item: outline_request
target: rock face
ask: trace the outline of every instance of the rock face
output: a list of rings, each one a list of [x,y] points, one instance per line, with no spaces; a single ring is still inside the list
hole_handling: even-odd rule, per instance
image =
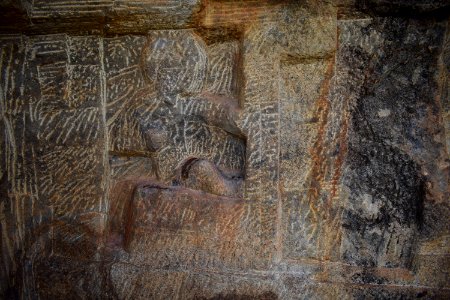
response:
[[[2,15],[0,22],[0,295],[6,299],[337,299],[368,299],[450,298],[450,213],[449,190],[450,110],[449,95],[450,50],[448,1],[323,0],[283,1],[162,0],[154,1],[105,0],[99,1],[0,0]]]

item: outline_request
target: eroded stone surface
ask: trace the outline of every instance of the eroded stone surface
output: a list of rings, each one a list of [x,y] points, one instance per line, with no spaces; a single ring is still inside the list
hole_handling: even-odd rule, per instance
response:
[[[448,76],[449,64],[448,14],[446,1],[107,1],[0,1],[0,8],[5,10],[0,39],[0,195],[1,252],[0,293],[5,298],[230,299],[450,298],[448,170],[449,124]]]

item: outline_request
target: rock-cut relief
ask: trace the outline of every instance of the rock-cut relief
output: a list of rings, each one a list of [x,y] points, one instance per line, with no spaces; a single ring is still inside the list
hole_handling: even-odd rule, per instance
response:
[[[110,243],[117,243],[129,248],[137,233],[158,230],[174,232],[195,232],[201,223],[203,235],[210,228],[214,231],[218,230],[221,211],[226,215],[236,215],[228,210],[236,210],[235,204],[225,204],[241,202],[245,168],[245,136],[237,125],[240,111],[235,94],[237,45],[234,41],[208,45],[191,30],[152,31],[142,44],[138,62],[141,80],[134,84],[137,92],[120,100],[109,99],[109,134],[111,174],[110,205]],[[116,87],[110,83],[111,96]]]

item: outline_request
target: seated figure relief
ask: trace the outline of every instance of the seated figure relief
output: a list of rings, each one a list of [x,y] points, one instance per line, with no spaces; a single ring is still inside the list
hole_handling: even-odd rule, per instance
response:
[[[161,108],[152,121],[157,124],[151,126],[148,137],[150,142],[158,152],[158,170],[162,180],[166,181],[172,179],[173,183],[185,185],[214,194],[226,196],[236,196],[243,177],[243,156],[245,149],[240,129],[236,125],[237,108],[219,96],[215,97],[207,93],[202,93],[207,74],[208,62],[204,44],[198,37],[187,31],[165,31],[156,33],[149,41],[143,52],[143,63],[145,75],[149,81],[156,84],[157,100]],[[154,129],[160,127],[159,131]]]
[[[112,188],[111,223],[112,239],[116,239],[113,232],[119,232],[121,243],[128,247],[138,232],[161,227],[180,230],[196,228],[203,222],[215,223],[213,215],[217,215],[217,199],[241,199],[245,165],[245,137],[238,125],[240,112],[236,99],[231,95],[214,93],[214,89],[208,88],[208,81],[224,80],[229,81],[234,80],[222,74],[235,75],[233,70],[221,70],[216,66],[208,66],[207,45],[195,34],[189,30],[176,31],[159,31],[151,33],[142,51],[140,65],[147,86],[139,91],[134,98],[128,99],[125,109],[126,113],[121,113],[122,120],[112,124],[112,133],[121,138],[127,135],[130,140],[123,142],[112,134],[112,160],[122,157],[150,157],[154,166],[154,173],[148,178],[121,182],[119,177]],[[169,214],[169,221],[155,222],[163,212],[158,211],[160,206],[162,210],[166,204],[171,206],[173,211]],[[216,199],[209,204],[200,204],[195,202],[204,202],[203,196],[191,196],[198,192],[205,194],[207,198]],[[186,215],[186,211],[193,212],[191,220],[180,220]],[[187,201],[179,196],[184,192],[191,200]],[[207,78],[214,76],[213,71],[217,71],[216,78]],[[227,212],[229,207],[218,209]],[[231,67],[236,67],[233,61]],[[177,224],[172,224],[170,218]],[[142,222],[136,220],[148,220]]]
[[[129,103],[128,117],[136,123],[132,126],[137,127],[139,143],[144,144],[155,160],[157,182],[168,185],[180,185],[222,196],[238,196],[244,175],[245,141],[244,136],[236,123],[240,110],[229,96],[215,95],[205,89],[206,78],[208,71],[208,59],[204,42],[190,31],[181,30],[179,31],[159,31],[151,34],[143,50],[141,64],[144,77],[148,83],[150,92],[146,94],[148,89],[137,97],[145,99],[141,102]],[[139,153],[139,149],[133,149],[134,144],[126,145],[124,153]]]

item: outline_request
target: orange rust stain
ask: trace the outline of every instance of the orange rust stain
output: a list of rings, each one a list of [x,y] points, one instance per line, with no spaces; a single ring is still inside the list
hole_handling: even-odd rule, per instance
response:
[[[331,204],[331,201],[335,198],[337,191],[338,182],[341,176],[342,172],[342,168],[346,153],[347,153],[347,141],[348,123],[348,119],[346,115],[343,118],[342,130],[340,132],[338,140],[339,144],[339,153],[337,158],[335,162],[335,166],[332,181],[332,186],[330,196],[328,203],[327,202],[328,208]]]
[[[334,248],[336,244],[340,240],[341,234],[340,230],[334,229],[339,221],[339,214],[337,213],[332,215],[331,205],[338,192],[338,183],[342,173],[342,168],[347,151],[348,118],[344,116],[341,129],[337,138],[339,145],[339,153],[337,157],[333,162],[326,154],[327,145],[325,145],[326,134],[331,106],[328,97],[331,81],[334,71],[335,60],[331,57],[325,73],[325,78],[321,87],[320,95],[316,104],[316,116],[319,121],[319,127],[316,140],[313,147],[310,150],[312,165],[310,179],[310,188],[307,197],[312,214],[313,222],[318,223],[327,220],[327,224],[322,230],[322,236],[318,241],[318,248],[323,250],[322,259],[329,260]],[[333,172],[331,182],[331,187],[324,187],[326,177],[329,172],[328,168],[333,168]],[[320,194],[323,189],[329,190],[329,195],[324,203],[320,203]],[[317,231],[322,226],[315,226]]]
[[[337,195],[338,189],[338,183],[341,177],[342,173],[342,167],[346,156],[347,150],[347,141],[348,123],[348,119],[346,115],[343,116],[342,128],[339,134],[338,140],[339,146],[339,152],[338,156],[334,162],[334,171],[333,176],[331,182],[331,188],[330,195],[325,204],[326,210],[325,208],[326,218],[329,218],[328,236],[333,235],[333,237],[330,241],[326,251],[328,257],[341,239],[342,235],[342,231],[335,229],[340,221],[340,214],[341,208],[333,215],[334,216],[330,215],[332,211],[331,206],[332,202]]]
[[[320,282],[329,282],[332,274],[331,275],[329,269],[325,269],[324,271],[320,272],[319,272],[313,276],[314,280]]]
[[[411,270],[400,268],[377,268],[373,271],[375,275],[388,279],[390,281],[406,281],[413,282],[415,278],[414,274]]]
[[[261,1],[253,0],[248,1],[207,1],[204,5],[204,10],[201,17],[201,25],[206,27],[221,26],[247,26],[254,22],[261,21],[272,18],[275,12],[275,8],[280,5],[283,1],[259,0]]]
[[[327,158],[324,152],[325,148],[324,142],[330,108],[330,104],[327,98],[330,88],[330,84],[334,69],[334,57],[329,62],[325,75],[325,78],[321,88],[320,96],[316,104],[317,107],[316,112],[320,123],[316,141],[310,151],[312,162],[312,169],[310,177],[310,187],[307,198],[309,203],[311,211],[312,209],[314,221],[318,221],[317,216],[320,210],[320,206],[317,202],[320,194],[327,170]]]

